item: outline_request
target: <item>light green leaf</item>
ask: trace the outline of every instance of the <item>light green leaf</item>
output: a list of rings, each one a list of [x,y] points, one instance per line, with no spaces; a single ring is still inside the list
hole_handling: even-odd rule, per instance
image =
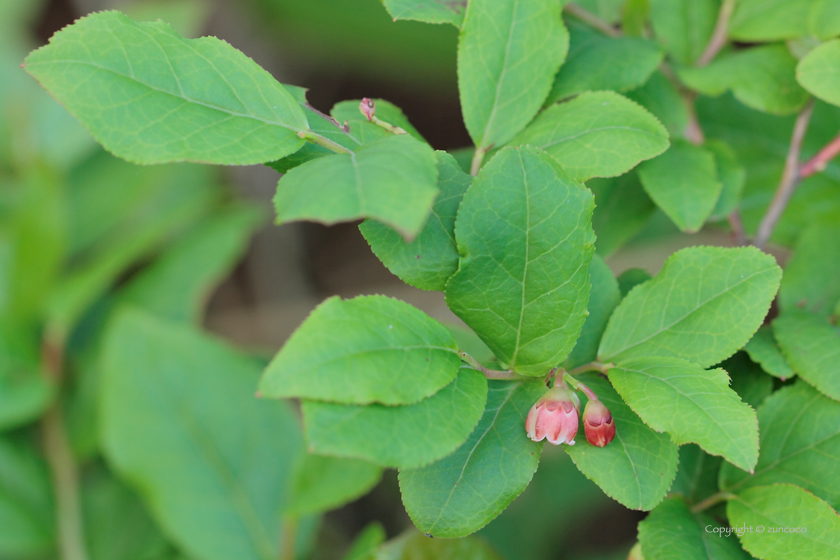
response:
[[[708,453],[719,456],[745,470],[752,470],[758,459],[758,424],[755,411],[741,399],[729,386],[730,378],[723,369],[705,370],[695,364],[675,358],[649,357],[623,361],[609,371],[609,378],[613,386],[635,413],[654,430],[668,432],[676,444],[696,443]]]
[[[598,254],[605,257],[611,255],[637,234],[648,222],[657,208],[642,186],[637,173],[631,172],[615,178],[595,179],[587,181],[586,186],[594,193],[596,206],[593,215],[593,228],[596,234],[596,250]]]
[[[840,106],[840,39],[836,39],[818,46],[800,61],[796,69],[796,76],[799,83],[808,91],[817,97],[829,103]]]
[[[620,274],[617,279],[619,286],[622,298],[626,297],[631,290],[637,286],[651,279],[652,277],[646,270],[639,268],[631,268]]]
[[[430,23],[449,23],[457,27],[461,27],[468,0],[383,0],[383,4],[394,20],[415,20]]]
[[[670,492],[680,494],[690,503],[695,503],[715,493],[718,488],[717,484],[719,471],[722,463],[722,459],[705,453],[699,446],[692,444],[687,444],[679,447],[679,468]]]
[[[99,12],[86,17],[55,34],[48,45],[35,51],[26,58],[25,69],[90,130],[99,142],[115,155],[136,163],[158,163],[182,161],[243,165],[275,160],[297,151],[304,143],[297,133],[308,129],[306,116],[286,89],[249,58],[225,42],[215,38],[183,39],[164,22],[138,23],[118,12]]]
[[[593,374],[586,374],[578,377],[594,391],[611,412],[616,426],[616,437],[607,447],[600,448],[590,445],[584,437],[579,437],[574,446],[567,446],[566,451],[581,472],[603,489],[605,493],[628,508],[642,510],[651,510],[664,498],[674,479],[677,470],[678,448],[666,434],[657,433],[646,426],[604,379]],[[584,394],[580,396],[583,403],[587,400]]]
[[[462,109],[466,126],[476,146],[483,150],[504,145],[532,119],[542,105],[551,87],[552,81],[566,55],[568,48],[568,33],[563,24],[559,7],[555,0],[472,0],[468,3],[458,47],[458,82]]]
[[[645,39],[629,37],[610,38],[583,24],[573,23],[569,25],[570,39],[570,47],[567,59],[556,76],[552,89],[545,103],[556,102],[586,91],[604,90],[623,91],[642,86],[656,69],[665,54],[654,42]]]
[[[457,270],[459,257],[455,240],[455,219],[462,198],[473,178],[463,171],[453,157],[446,153],[437,151],[438,187],[440,192],[435,200],[430,216],[420,233],[411,243],[406,243],[398,233],[381,223],[368,219],[360,225],[360,230],[376,255],[388,268],[405,282],[421,289],[443,291],[447,280]]]
[[[830,323],[824,318],[813,314],[792,312],[782,315],[773,322],[773,331],[786,360],[802,379],[830,398],[840,400],[840,345],[840,327]]]
[[[708,368],[730,356],[747,342],[762,323],[778,288],[781,272],[773,257],[751,247],[738,248],[694,247],[676,252],[668,258],[658,276],[630,292],[612,315],[599,350],[599,356],[604,360],[618,360],[632,357],[661,356],[682,358]]]
[[[650,14],[654,32],[658,40],[676,61],[685,64],[693,64],[698,60],[705,49],[714,30],[720,4],[719,0],[650,0]]]
[[[380,522],[370,522],[355,538],[348,551],[343,558],[343,560],[373,560],[377,550],[386,539],[386,532]]]
[[[749,107],[776,115],[786,115],[798,112],[807,102],[809,98],[808,92],[797,83],[796,76],[797,61],[785,45],[766,45],[743,50],[721,56],[708,66],[701,68],[685,68],[678,70],[679,77],[691,88],[707,95],[717,96],[730,88],[738,100]]]
[[[590,265],[590,276],[591,290],[587,310],[588,314],[580,335],[573,350],[569,355],[565,365],[567,370],[596,360],[598,347],[611,313],[619,303],[621,299],[618,283],[610,269],[600,256],[595,255]]]
[[[585,320],[589,289],[589,265],[594,249],[594,236],[590,223],[594,197],[581,184],[569,178],[546,153],[530,147],[502,149],[481,171],[464,197],[456,221],[456,237],[462,258],[459,269],[446,284],[447,305],[484,340],[504,366],[526,375],[542,376],[564,359],[572,349]]]
[[[297,516],[331,510],[353,501],[370,491],[381,479],[382,469],[368,462],[354,459],[343,459],[305,454],[296,469],[291,488],[291,497],[285,511],[286,514]]]
[[[779,303],[782,311],[787,312],[803,309],[825,317],[829,316],[840,299],[840,284],[837,280],[840,275],[840,223],[832,219],[816,220],[806,227],[797,241],[793,255],[787,263],[779,292]]]
[[[650,4],[649,0],[622,0],[621,19],[621,30],[625,35],[633,37],[642,37],[647,35],[647,24],[650,14]]]
[[[238,354],[188,327],[166,323],[142,312],[128,309],[119,314],[109,328],[105,339],[101,410],[101,437],[106,457],[119,475],[141,491],[154,517],[169,536],[190,556],[211,560],[248,559],[271,560],[278,557],[280,542],[280,516],[288,495],[288,481],[302,444],[295,416],[285,403],[257,401],[253,395],[259,374],[259,362]]]
[[[746,169],[740,162],[736,153],[728,144],[719,140],[707,140],[703,146],[714,155],[715,159],[718,180],[722,183],[722,190],[709,219],[714,220],[723,220],[734,210],[738,207],[746,179]]]
[[[263,222],[263,214],[255,206],[237,206],[201,223],[196,229],[177,241],[171,248],[131,280],[118,296],[120,303],[127,303],[144,309],[162,318],[178,321],[198,322],[201,318],[204,305],[212,290],[230,271],[237,260],[241,258],[255,229]]]
[[[840,506],[840,480],[836,475],[836,466],[840,457],[840,424],[836,421],[840,413],[840,403],[827,398],[800,380],[793,385],[782,388],[766,399],[758,409],[761,454],[753,476],[730,465],[723,465],[720,475],[720,486],[722,490],[739,492],[746,488],[781,482],[796,484],[812,492],[836,508]]]
[[[689,122],[689,115],[686,105],[679,92],[671,81],[662,72],[658,71],[653,73],[645,85],[640,88],[626,93],[626,97],[636,102],[646,109],[664,124],[672,138],[682,138]]]
[[[31,557],[35,555],[47,553],[52,549],[54,542],[54,529],[55,517],[52,501],[52,491],[48,470],[45,463],[22,438],[12,438],[0,437],[0,520],[0,556],[7,558]]]
[[[754,529],[738,535],[744,548],[752,554],[766,560],[832,560],[840,557],[840,516],[828,504],[801,488],[790,484],[774,484],[776,485],[752,488],[743,492],[727,503],[727,515],[733,528],[742,525]]]
[[[405,406],[388,406],[377,404],[364,406],[302,401],[302,409],[307,440],[311,452],[323,455],[363,459],[383,466],[404,469],[421,467],[448,455],[464,443],[481,417],[486,399],[487,381],[482,374],[465,366],[453,382],[431,397],[416,404]]]
[[[796,375],[785,359],[777,342],[770,326],[762,326],[755,334],[745,346],[744,349],[747,353],[752,361],[761,365],[762,369],[769,374],[784,380],[791,378]]]
[[[410,122],[401,109],[397,106],[383,99],[373,99],[375,106],[375,113],[376,117],[390,124],[401,128],[418,140],[425,142],[425,140]],[[331,116],[340,123],[361,120],[365,118],[360,110],[361,100],[348,100],[337,103],[331,110]],[[382,130],[387,134],[391,134],[383,128]]]
[[[461,539],[431,539],[416,531],[410,531],[404,535],[386,543],[381,548],[373,560],[502,560],[499,555],[480,539],[473,537],[469,537]]]
[[[576,0],[574,3],[592,13],[602,19],[610,23],[615,24],[619,22],[621,14],[622,6],[626,0]],[[568,0],[565,0],[564,3],[568,3]]]
[[[347,301],[334,296],[320,304],[284,345],[266,369],[260,382],[259,389],[263,396],[275,398],[302,398],[350,404],[381,403],[391,405],[415,403],[434,394],[455,379],[461,363],[455,342],[446,328],[419,310],[404,302],[383,296],[361,296]]]
[[[422,229],[437,194],[437,172],[434,152],[429,146],[407,135],[390,135],[363,145],[352,154],[336,154],[310,161],[292,169],[281,178],[274,201],[277,213],[277,224],[299,220],[313,220],[328,224],[363,218],[373,218],[395,228],[406,238],[413,238]]]
[[[491,381],[484,414],[469,439],[453,454],[435,463],[419,469],[401,470],[399,479],[403,502],[410,517],[420,531],[434,537],[462,537],[475,532],[500,514],[527,486],[537,469],[543,445],[530,441],[525,434],[525,419],[530,408],[545,392],[545,386],[541,382],[519,383]]]
[[[711,214],[721,194],[722,184],[719,179],[714,154],[706,149],[683,140],[675,140],[668,151],[656,158],[641,164],[638,170],[639,176],[646,191],[656,203],[681,230],[690,233],[695,233],[700,229]]]
[[[746,42],[753,42],[795,39],[808,33],[808,21],[814,0],[738,0],[729,27],[729,34],[731,38]]]
[[[840,5],[833,0],[813,0],[809,20],[809,31],[811,35],[819,39],[824,40],[840,35]]]
[[[593,177],[610,177],[623,174],[641,161],[658,155],[668,148],[668,135],[661,123],[640,106],[617,93],[607,91],[582,94],[569,102],[552,106],[545,110],[524,130],[511,141],[510,145],[523,145],[528,144],[541,148],[555,158],[569,175],[578,180],[586,180]]]

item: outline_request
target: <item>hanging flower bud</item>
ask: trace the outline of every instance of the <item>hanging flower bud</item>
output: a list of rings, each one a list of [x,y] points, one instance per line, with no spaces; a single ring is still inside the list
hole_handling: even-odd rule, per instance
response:
[[[578,430],[580,402],[576,394],[562,384],[554,387],[548,391],[533,405],[526,418],[526,430],[529,438],[534,441],[540,441],[544,439],[555,445],[566,443],[574,446],[574,438]]]
[[[616,430],[613,418],[609,410],[601,401],[590,398],[585,407],[582,418],[586,437],[588,442],[594,446],[599,447],[604,447],[612,441],[615,435]]]
[[[362,98],[360,105],[360,111],[364,114],[368,121],[371,121],[375,114],[375,104],[373,100],[369,98]]]

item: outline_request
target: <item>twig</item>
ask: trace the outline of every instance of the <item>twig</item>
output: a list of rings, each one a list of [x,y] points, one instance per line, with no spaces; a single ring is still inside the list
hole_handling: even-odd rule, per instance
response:
[[[697,63],[697,67],[703,67],[709,64],[726,44],[728,32],[728,26],[737,1],[733,0],[724,0],[721,6],[715,28],[711,38],[706,48]]]
[[[571,375],[567,372],[563,375],[562,380],[572,386],[576,390],[584,392],[590,400],[599,401],[597,396],[588,386],[581,382],[577,380]]]
[[[801,179],[799,163],[802,144],[808,128],[814,105],[812,100],[800,113],[795,123],[791,141],[781,181],[768,209],[761,221],[753,244],[759,248],[763,248],[769,240],[776,225],[793,194]]]
[[[617,29],[609,23],[588,11],[572,3],[570,3],[565,5],[564,10],[570,14],[611,37],[621,37],[621,31]]]
[[[722,502],[728,501],[737,497],[736,495],[728,492],[718,492],[699,502],[691,507],[691,512],[696,514],[704,511]]]
[[[746,235],[740,213],[740,212],[737,208],[727,215],[728,222],[732,230],[733,240],[736,246],[742,246],[746,244]]]
[[[705,143],[705,136],[697,116],[695,104],[696,94],[685,90],[681,95],[687,110],[689,120],[684,131],[685,139],[696,145],[701,145]]]
[[[592,371],[596,371],[605,374],[615,365],[611,363],[589,362],[591,363],[584,364],[578,367],[572,369],[567,372],[570,375],[577,375],[583,373]]]
[[[285,519],[282,525],[282,545],[280,553],[280,560],[295,560],[296,538],[298,527],[298,518],[293,516]]]
[[[461,359],[471,367],[483,373],[488,379],[507,380],[511,380],[528,379],[529,377],[521,375],[509,370],[504,371],[488,369],[482,365],[474,358],[466,352],[462,351],[458,353]]]
[[[830,161],[840,153],[840,135],[838,135],[813,157],[801,166],[799,175],[802,180],[824,170]]]
[[[310,142],[320,145],[337,153],[352,153],[350,150],[333,141],[326,138],[316,133],[309,131],[301,131],[297,135],[301,138]]]

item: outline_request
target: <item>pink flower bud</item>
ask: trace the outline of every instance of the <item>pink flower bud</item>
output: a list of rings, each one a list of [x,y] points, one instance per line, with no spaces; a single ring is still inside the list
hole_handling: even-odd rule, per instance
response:
[[[600,447],[604,447],[612,441],[615,435],[616,429],[611,413],[605,405],[598,400],[590,399],[585,406],[582,418],[587,441],[594,446]]]
[[[375,114],[375,104],[373,100],[369,98],[362,98],[360,105],[360,111],[364,114],[368,121],[371,121]]]
[[[574,438],[578,430],[580,402],[576,394],[563,385],[557,385],[548,391],[533,405],[526,418],[526,430],[529,438],[536,442],[546,439],[552,444],[557,445],[564,443],[574,445]]]

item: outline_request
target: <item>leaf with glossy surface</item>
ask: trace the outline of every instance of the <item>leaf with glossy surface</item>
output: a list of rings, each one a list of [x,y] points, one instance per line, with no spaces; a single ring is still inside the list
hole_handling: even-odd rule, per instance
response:
[[[810,9],[815,0],[738,0],[729,27],[729,35],[734,39],[747,42],[755,42],[794,39],[807,34]]]
[[[421,467],[448,455],[464,443],[482,416],[487,393],[487,382],[485,376],[469,368],[462,368],[456,380],[431,397],[413,405],[401,406],[388,406],[377,404],[364,406],[302,401],[302,408],[306,436],[311,452],[323,455],[363,459],[383,466],[404,469]]]
[[[596,234],[596,252],[600,255],[606,257],[617,251],[642,230],[656,210],[656,206],[645,191],[636,172],[630,172],[619,177],[602,179],[594,179],[587,181],[586,186],[594,193],[596,206],[593,215],[593,228]]]
[[[696,233],[710,216],[721,194],[722,184],[719,180],[714,154],[704,148],[682,140],[676,140],[664,154],[639,166],[638,173],[645,190],[656,203],[683,232]]]
[[[443,291],[447,280],[457,271],[459,257],[455,239],[455,218],[464,194],[472,182],[472,177],[464,172],[453,157],[444,152],[436,152],[438,173],[438,188],[440,192],[435,200],[428,220],[418,235],[411,243],[407,243],[396,231],[374,220],[367,220],[360,225],[360,230],[376,255],[388,269],[405,282],[420,289]]]
[[[590,294],[587,310],[588,314],[580,335],[573,350],[569,355],[566,361],[565,368],[570,369],[596,360],[598,347],[611,313],[619,303],[621,299],[618,283],[612,272],[600,256],[595,255],[590,265],[590,281],[591,285]]]
[[[481,149],[504,145],[532,119],[542,105],[550,89],[554,77],[565,58],[568,48],[568,33],[563,24],[559,7],[554,0],[472,0],[468,3],[458,47],[458,83],[465,124],[475,145]]]
[[[650,15],[654,32],[658,40],[674,59],[683,64],[692,64],[697,61],[705,49],[713,32],[718,13],[719,5],[719,0],[650,0]]]
[[[371,463],[355,459],[343,459],[306,454],[298,465],[291,483],[291,497],[284,513],[298,516],[335,509],[355,500],[370,491],[381,479],[382,469]]]
[[[796,72],[799,83],[807,90],[818,98],[835,105],[840,105],[840,51],[840,40],[833,40],[819,46],[813,50],[799,62]]]
[[[383,4],[394,20],[415,20],[430,23],[449,23],[457,27],[461,27],[468,0],[383,0]]]
[[[183,39],[164,22],[138,23],[118,12],[99,12],[81,19],[55,34],[48,45],[33,52],[25,60],[25,69],[90,130],[99,142],[115,155],[136,163],[159,163],[181,161],[243,165],[275,160],[297,151],[304,144],[297,132],[309,130],[302,110],[285,88],[249,58],[225,42],[215,38]]]
[[[573,348],[585,320],[589,289],[589,266],[594,250],[594,236],[590,223],[594,197],[579,183],[569,178],[546,153],[530,147],[503,149],[484,167],[463,198],[456,222],[456,237],[461,258],[459,270],[446,284],[447,305],[476,332],[505,366],[527,375],[541,376],[561,362]]]
[[[696,443],[708,453],[720,456],[744,470],[752,470],[758,459],[758,424],[755,411],[741,399],[729,386],[729,375],[722,369],[705,370],[695,364],[675,358],[650,357],[625,360],[609,371],[609,378],[613,386],[635,413],[654,430],[668,432],[676,444]]]
[[[727,503],[727,515],[732,526],[761,527],[762,531],[746,531],[738,536],[747,552],[766,560],[799,560],[805,558],[812,560],[832,560],[840,557],[840,515],[826,503],[807,491],[790,484],[774,484],[776,485],[752,488],[740,493]],[[794,531],[790,529],[806,529],[803,531]]]
[[[285,403],[257,401],[252,394],[260,372],[258,362],[235,352],[188,327],[166,323],[139,311],[126,309],[110,326],[105,339],[101,410],[101,436],[106,458],[123,479],[142,490],[152,513],[169,536],[190,555],[211,560],[251,559],[270,560],[278,557],[280,541],[280,515],[288,495],[288,481],[302,445],[298,421]]]
[[[752,361],[761,365],[762,369],[769,374],[783,380],[788,379],[796,375],[785,359],[777,342],[770,326],[762,326],[755,334],[745,346],[744,349],[747,353]]]
[[[836,304],[840,302],[840,282],[836,282],[840,274],[840,223],[830,219],[813,222],[799,236],[793,255],[787,262],[779,293],[779,304],[782,312],[791,312],[800,309],[827,317],[831,314]]]
[[[403,502],[410,517],[420,531],[434,537],[463,537],[476,531],[496,517],[526,488],[537,469],[543,445],[529,440],[524,429],[526,416],[530,408],[545,392],[545,386],[541,382],[519,383],[490,381],[484,415],[467,441],[453,454],[435,463],[419,469],[401,471],[399,479]]]
[[[556,76],[552,89],[545,104],[553,103],[586,91],[606,90],[623,91],[642,86],[656,69],[662,60],[664,53],[654,42],[645,39],[629,37],[610,38],[584,24],[569,24],[570,47],[567,59]]]
[[[593,374],[586,374],[577,377],[594,391],[611,412],[616,426],[616,437],[608,446],[601,448],[593,446],[583,437],[577,438],[575,446],[566,446],[566,451],[580,471],[599,486],[609,496],[629,508],[640,510],[651,510],[664,498],[674,479],[677,470],[678,448],[667,434],[660,434],[650,429],[624,402],[606,380]],[[585,395],[581,395],[582,404],[587,400]]]
[[[637,104],[614,92],[595,92],[581,94],[573,100],[549,107],[511,141],[510,145],[522,145],[529,144],[543,149],[558,161],[565,171],[574,178],[583,181],[593,177],[610,177],[620,175],[631,169],[641,161],[657,156],[668,148],[668,133],[658,120]]]
[[[5,558],[30,557],[48,552],[53,548],[55,515],[53,511],[52,492],[49,474],[46,464],[23,439],[0,437],[0,511],[0,554]]]
[[[310,161],[292,169],[280,179],[274,200],[278,224],[298,220],[312,220],[330,224],[362,218],[373,218],[398,230],[405,238],[413,238],[422,229],[437,194],[437,173],[435,154],[429,146],[407,135],[390,135],[361,146],[352,154],[335,154]]]
[[[618,360],[633,357],[660,356],[681,358],[709,368],[730,356],[749,340],[762,323],[778,288],[781,272],[773,257],[753,248],[694,247],[681,250],[670,256],[657,276],[629,293],[612,315],[599,350],[601,360]]]
[[[746,488],[782,482],[796,484],[812,492],[836,508],[840,506],[840,480],[836,475],[836,466],[840,458],[840,425],[836,420],[840,414],[840,404],[822,395],[804,382],[800,381],[791,386],[784,387],[766,399],[758,409],[761,452],[754,476],[725,463],[720,474],[720,488],[726,491],[739,492]]]
[[[350,404],[367,404],[376,402],[391,405],[415,403],[434,394],[455,379],[461,363],[455,342],[448,330],[419,310],[404,302],[384,296],[362,296],[348,300],[333,296],[318,306],[284,345],[266,369],[259,386],[262,396],[274,398],[302,398]]]
[[[840,400],[840,345],[840,327],[830,323],[824,318],[813,314],[792,312],[782,315],[773,322],[773,330],[786,360],[802,379],[830,398]]]

